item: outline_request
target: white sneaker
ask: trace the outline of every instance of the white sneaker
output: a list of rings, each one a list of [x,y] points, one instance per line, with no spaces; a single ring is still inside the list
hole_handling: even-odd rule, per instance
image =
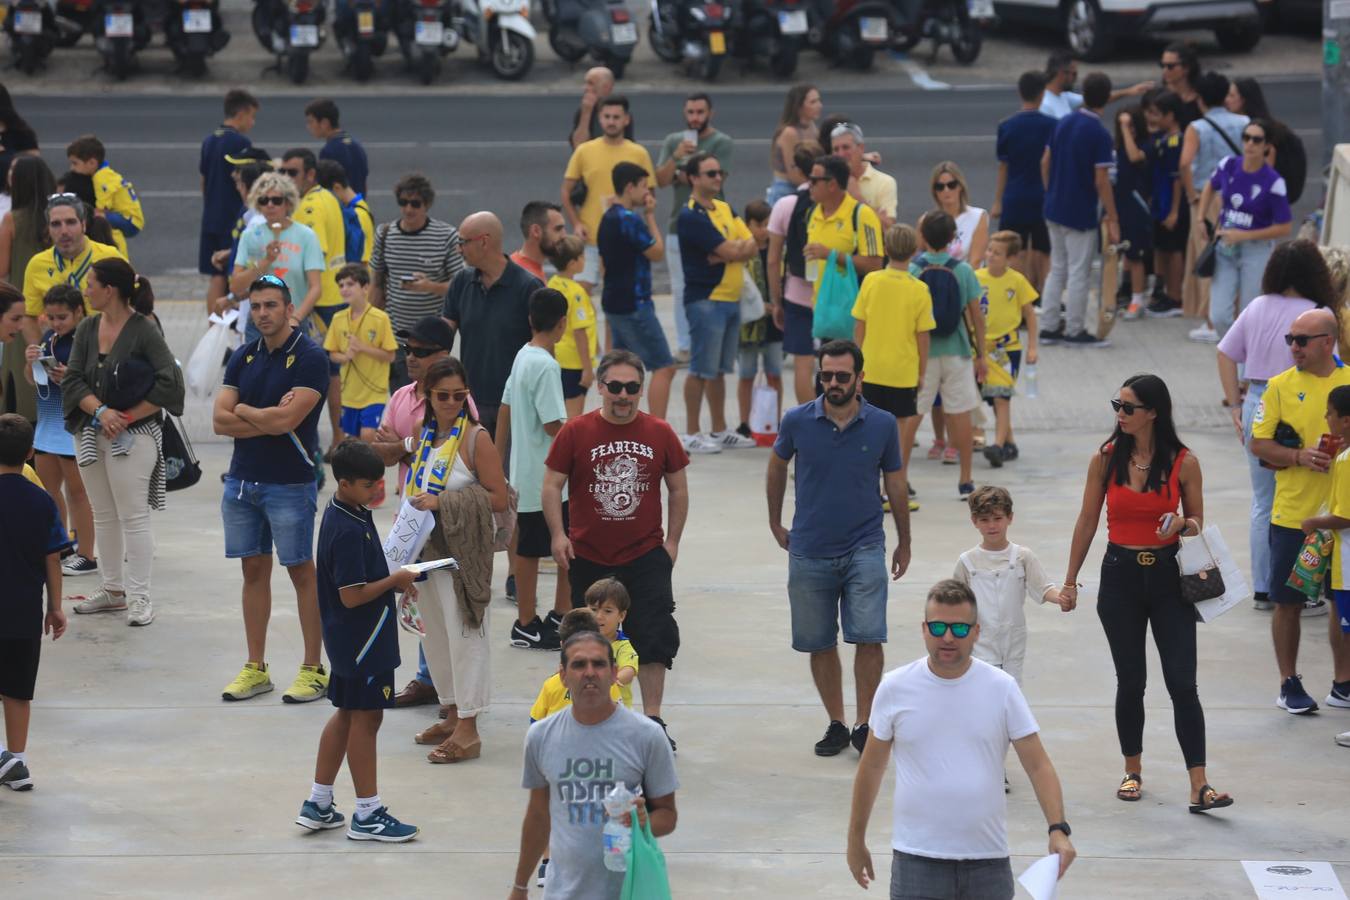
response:
[[[1303,617],[1314,617],[1328,614],[1328,605],[1324,599],[1318,598],[1305,601],[1301,615]]]
[[[701,434],[683,435],[682,442],[687,453],[694,454],[714,454],[722,452],[722,448],[720,444]]]
[[[82,598],[72,607],[77,614],[89,614],[113,611],[122,611],[128,608],[126,595],[115,596],[101,588],[92,595]]]
[[[1350,747],[1350,731],[1345,731],[1347,732],[1340,733],[1335,736],[1335,742],[1339,745],[1345,747]]]
[[[1219,340],[1219,336],[1215,330],[1208,325],[1203,325],[1188,332],[1188,339],[1195,342],[1204,343],[1217,344]]]
[[[710,440],[718,444],[722,449],[753,449],[758,446],[753,439],[745,437],[729,429],[722,432],[714,432],[708,436]]]
[[[152,623],[154,619],[154,611],[150,600],[147,596],[138,595],[131,597],[128,607],[127,620],[128,626],[146,626]]]

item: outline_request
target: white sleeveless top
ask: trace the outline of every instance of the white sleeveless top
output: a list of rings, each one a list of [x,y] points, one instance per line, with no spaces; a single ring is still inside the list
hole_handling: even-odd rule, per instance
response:
[[[973,268],[978,267],[983,261],[972,261],[968,259],[969,249],[981,220],[986,211],[980,207],[969,206],[955,218],[957,234],[946,250],[953,258],[970,263]]]

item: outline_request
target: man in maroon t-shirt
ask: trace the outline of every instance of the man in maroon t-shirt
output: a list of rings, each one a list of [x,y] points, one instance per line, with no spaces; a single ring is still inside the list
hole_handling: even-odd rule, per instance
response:
[[[639,357],[630,351],[616,350],[603,356],[596,375],[603,408],[567,421],[555,437],[547,461],[542,497],[544,515],[551,531],[553,557],[568,574],[574,607],[584,606],[584,593],[596,580],[612,574],[628,589],[632,605],[623,626],[639,658],[639,680],[644,712],[665,728],[661,713],[665,675],[680,647],[671,576],[688,510],[686,468],[690,460],[678,436],[667,423],[639,411],[645,370]],[[562,490],[566,483],[569,493],[570,529],[564,530],[562,519]],[[664,480],[669,497],[668,521],[663,533],[660,482]]]

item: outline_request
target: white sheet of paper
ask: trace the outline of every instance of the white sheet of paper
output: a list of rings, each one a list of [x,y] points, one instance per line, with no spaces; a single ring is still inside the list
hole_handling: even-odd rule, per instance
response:
[[[443,568],[459,569],[459,565],[454,558],[448,557],[441,559],[408,564],[402,566],[403,569],[420,574]]]
[[[1317,897],[1326,900],[1347,900],[1347,896],[1329,862],[1291,861],[1252,861],[1242,860],[1242,865],[1255,891],[1258,900],[1273,900],[1281,898]]]
[[[1048,855],[1032,863],[1018,878],[1019,882],[1035,900],[1055,900],[1058,882],[1060,858],[1058,853]]]

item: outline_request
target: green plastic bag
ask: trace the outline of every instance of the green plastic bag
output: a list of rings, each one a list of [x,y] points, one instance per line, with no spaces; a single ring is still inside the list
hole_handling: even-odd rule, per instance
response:
[[[1286,585],[1304,594],[1312,600],[1321,597],[1323,584],[1331,562],[1333,538],[1329,531],[1318,530],[1307,535]]]
[[[651,832],[649,823],[639,826],[638,817],[635,812],[632,816],[632,839],[626,858],[627,868],[620,896],[621,900],[672,900],[664,855]]]
[[[859,289],[857,275],[850,255],[844,255],[845,270],[841,271],[837,264],[837,252],[832,250],[821,270],[820,283],[815,305],[812,331],[813,337],[822,340],[845,339],[851,340],[854,333],[854,322],[852,311]]]

